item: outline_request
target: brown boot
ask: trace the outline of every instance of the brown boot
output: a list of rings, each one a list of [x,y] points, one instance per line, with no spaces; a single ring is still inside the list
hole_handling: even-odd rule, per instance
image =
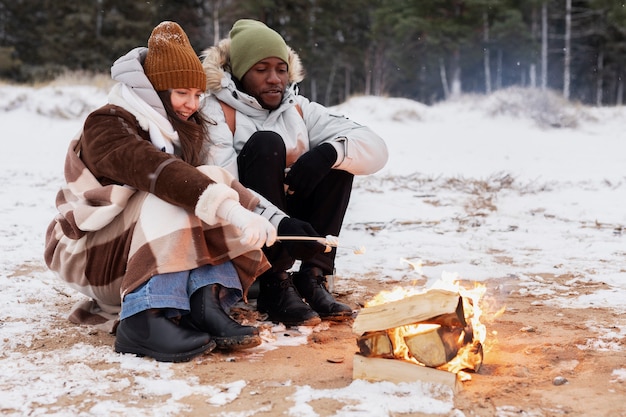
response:
[[[299,293],[303,296],[305,300],[319,315],[323,319],[335,321],[342,321],[352,318],[352,309],[347,305],[336,301],[327,288],[327,280],[321,269],[316,267],[311,267],[294,274],[294,284]]]
[[[282,271],[280,272],[268,272],[259,277],[259,294],[257,300],[257,310],[262,313],[266,313],[271,321],[277,322],[281,322],[287,326],[313,326],[319,324],[321,320],[318,314],[308,305],[304,302],[294,287],[291,275],[286,272]]]

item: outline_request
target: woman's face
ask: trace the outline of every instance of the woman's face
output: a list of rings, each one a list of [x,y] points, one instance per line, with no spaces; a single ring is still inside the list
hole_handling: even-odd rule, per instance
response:
[[[198,110],[200,103],[200,99],[203,93],[204,92],[196,88],[178,88],[176,89],[172,89],[170,95],[170,99],[172,107],[176,115],[182,120],[188,120],[191,116],[194,113]]]

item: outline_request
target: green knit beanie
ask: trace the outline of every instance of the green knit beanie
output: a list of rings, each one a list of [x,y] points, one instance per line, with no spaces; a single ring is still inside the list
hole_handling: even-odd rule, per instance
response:
[[[233,75],[240,80],[251,67],[261,60],[270,57],[277,57],[288,63],[289,50],[284,40],[281,35],[261,22],[249,19],[239,19],[233,26],[229,35],[231,40],[230,51],[230,59]]]

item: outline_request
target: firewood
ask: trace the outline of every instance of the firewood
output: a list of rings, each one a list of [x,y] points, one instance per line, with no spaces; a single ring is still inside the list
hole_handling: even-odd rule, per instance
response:
[[[418,333],[411,334],[404,337],[405,342],[411,355],[419,362],[430,367],[438,367],[448,362],[456,356],[458,352],[458,342],[463,333],[463,329],[459,327],[451,328],[433,324],[420,326],[423,330]]]
[[[423,293],[409,296],[399,300],[363,308],[356,317],[353,326],[353,332],[359,335],[364,333],[384,330],[410,324],[418,323],[439,316],[447,314],[455,314],[460,321],[464,322],[464,317],[462,300],[458,292],[439,289],[432,289]]]
[[[466,327],[467,325],[466,319],[463,315],[459,316],[458,312],[455,311],[454,313],[440,315],[423,321],[422,323],[429,324],[438,324],[444,327]],[[460,311],[462,312],[462,308]]]
[[[357,346],[359,347],[361,355],[369,357],[373,357],[394,358],[392,343],[386,331],[381,331],[379,332],[369,332],[364,334],[357,339]]]
[[[360,379],[373,382],[384,381],[395,383],[407,382],[406,383],[419,381],[428,383],[441,384],[449,387],[455,392],[461,389],[461,384],[457,384],[457,376],[453,373],[423,366],[408,362],[399,360],[379,358],[370,358],[355,354],[353,362],[353,379]]]

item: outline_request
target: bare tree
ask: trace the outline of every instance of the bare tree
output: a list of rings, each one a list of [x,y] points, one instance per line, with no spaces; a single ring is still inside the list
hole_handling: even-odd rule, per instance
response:
[[[444,96],[447,100],[450,96],[450,89],[448,85],[446,70],[445,64],[442,58],[440,58],[439,63],[440,72],[440,76],[444,93]]]
[[[483,14],[483,39],[484,43],[483,52],[484,70],[485,74],[485,93],[490,94],[492,90],[491,83],[490,58],[489,35],[489,21],[487,12],[485,11]]]
[[[596,106],[602,106],[603,99],[604,79],[604,47],[600,44],[597,56],[597,65],[596,63],[597,68],[596,87]]]
[[[96,19],[95,36],[96,38],[100,38],[102,34],[103,21],[104,13],[103,4],[103,0],[96,0]]]
[[[375,52],[373,66],[373,74],[372,81],[373,95],[378,96],[383,96],[385,89],[385,73],[384,75],[386,57],[384,45],[382,43],[377,45]]]
[[[451,94],[453,97],[457,97],[461,95],[462,91],[461,72],[461,68],[460,59],[461,55],[460,46],[457,45],[452,53],[452,62],[451,67],[452,75],[451,90]]]
[[[570,95],[571,72],[571,24],[572,2],[571,0],[566,0],[565,26],[564,45],[564,62],[563,85],[563,95],[565,99],[569,99]]]
[[[546,91],[547,87],[548,57],[548,8],[547,1],[542,2],[541,20],[542,18],[541,29],[541,89]]]
[[[215,0],[213,3],[212,15],[213,33],[213,38],[214,40],[212,44],[217,45],[220,39],[220,34],[219,11],[222,5],[222,0]]]

